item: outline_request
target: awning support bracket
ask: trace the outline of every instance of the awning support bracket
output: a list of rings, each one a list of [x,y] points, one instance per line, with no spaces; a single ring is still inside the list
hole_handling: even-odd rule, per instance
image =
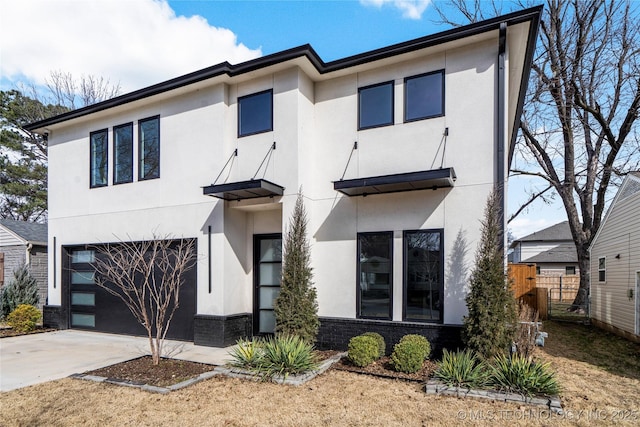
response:
[[[254,180],[260,171],[260,170],[267,159],[269,159],[276,148],[276,144],[275,140],[271,146],[270,146],[269,150],[263,159],[254,175],[251,179]],[[266,175],[266,166],[265,169],[263,176]]]
[[[238,149],[236,148],[233,152],[232,154],[227,161],[218,175],[212,185],[215,185],[222,174],[229,164],[234,158],[238,156]]]
[[[351,151],[346,165],[342,175],[340,179],[340,181],[343,181],[347,171],[349,165],[353,155],[354,151],[358,149],[358,142],[356,141],[355,140]]]

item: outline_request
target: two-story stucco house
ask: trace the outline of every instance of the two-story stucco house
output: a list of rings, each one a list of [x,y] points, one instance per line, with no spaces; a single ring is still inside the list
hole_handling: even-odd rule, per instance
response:
[[[458,232],[465,232],[470,254],[475,250],[487,196],[495,185],[503,193],[528,80],[541,9],[537,7],[327,63],[308,44],[236,65],[224,63],[30,125],[29,129],[49,137],[49,238],[50,256],[49,305],[44,309],[47,324],[120,333],[142,333],[120,304],[92,285],[93,245],[124,239],[141,242],[155,234],[197,239],[198,261],[189,275],[169,336],[216,347],[233,343],[238,337],[274,331],[273,302],[279,291],[282,236],[301,187],[308,215],[312,263],[321,323],[318,346],[343,348],[351,336],[367,331],[379,331],[393,344],[403,333],[422,333],[437,346],[458,342],[465,309],[465,285],[449,266]]]

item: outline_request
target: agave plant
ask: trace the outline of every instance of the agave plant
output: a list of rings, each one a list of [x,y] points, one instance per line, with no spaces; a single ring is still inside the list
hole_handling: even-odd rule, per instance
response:
[[[244,339],[239,339],[236,343],[236,345],[228,352],[231,357],[230,365],[236,367],[247,369],[252,369],[256,368],[260,365],[263,358],[263,341],[259,338],[254,338],[250,340]]]
[[[550,363],[538,363],[517,354],[514,354],[508,357],[504,355],[495,356],[492,369],[492,384],[498,388],[503,390],[515,392],[527,395],[539,394],[546,395],[557,395],[560,391],[560,386],[554,373],[550,367]]]
[[[463,351],[450,352],[445,349],[443,354],[442,361],[438,363],[438,367],[434,374],[436,378],[450,386],[473,388],[481,388],[488,384],[490,376],[490,372],[486,364],[478,358],[474,352],[468,349]]]
[[[306,341],[295,335],[278,335],[264,340],[263,351],[263,356],[259,365],[257,372],[267,378],[271,378],[276,375],[281,375],[286,377],[290,374],[296,375],[316,369],[318,367],[318,363],[314,354],[314,347]]]

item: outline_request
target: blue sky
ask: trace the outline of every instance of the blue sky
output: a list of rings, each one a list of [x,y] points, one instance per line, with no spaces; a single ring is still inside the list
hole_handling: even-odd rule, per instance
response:
[[[155,0],[14,0],[0,3],[0,88],[4,90],[23,85],[34,85],[41,90],[52,70],[69,73],[77,77],[84,75],[102,76],[121,86],[123,93],[156,83],[227,60],[236,63],[309,43],[326,62],[449,29],[436,23],[437,17],[429,0],[257,1]],[[513,233],[519,237],[566,219],[562,207],[557,203],[551,206],[537,203],[510,225]],[[510,181],[509,210],[514,211],[527,197],[525,191],[531,184],[527,179]],[[25,32],[25,20],[16,16],[28,17],[28,26]]]

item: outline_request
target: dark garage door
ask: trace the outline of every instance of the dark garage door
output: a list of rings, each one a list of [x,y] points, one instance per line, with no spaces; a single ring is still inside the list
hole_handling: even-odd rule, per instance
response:
[[[67,313],[69,313],[69,324],[71,328],[86,329],[95,331],[131,335],[146,335],[146,331],[140,324],[120,298],[95,285],[93,264],[96,256],[100,256],[93,246],[69,247],[65,248],[65,265],[63,269],[63,283],[67,286],[62,290],[66,296]],[[180,340],[193,341],[193,324],[196,311],[196,287],[197,275],[195,266],[185,274],[185,282],[181,288],[178,308],[173,317],[166,338]]]

